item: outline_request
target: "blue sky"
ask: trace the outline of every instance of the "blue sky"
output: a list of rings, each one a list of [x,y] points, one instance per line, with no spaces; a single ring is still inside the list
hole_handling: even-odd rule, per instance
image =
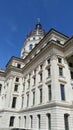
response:
[[[50,28],[54,28],[59,31],[67,35],[67,36],[71,36],[73,33],[73,0],[0,0],[0,66],[1,68],[5,68],[5,66],[10,58],[11,56],[15,56],[19,57],[20,55],[20,51],[24,41],[28,33],[34,28],[35,28],[35,24],[37,23],[37,18],[40,18],[41,23],[43,27],[46,31],[46,32],[50,30]]]

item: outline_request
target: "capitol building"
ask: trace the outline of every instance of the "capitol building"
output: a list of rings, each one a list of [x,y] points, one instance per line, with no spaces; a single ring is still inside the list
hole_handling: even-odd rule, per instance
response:
[[[40,22],[38,22],[35,27],[28,35],[25,40],[22,48],[21,51],[20,57],[11,57],[11,58],[7,64],[5,70],[0,69],[0,130],[17,130],[21,129],[28,130],[73,130],[73,35],[72,37],[68,37],[65,35],[59,32],[54,29],[50,29],[48,33],[46,33],[42,26]]]

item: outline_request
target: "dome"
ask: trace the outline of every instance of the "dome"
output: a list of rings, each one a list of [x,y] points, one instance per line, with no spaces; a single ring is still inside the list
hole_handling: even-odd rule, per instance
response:
[[[21,56],[23,59],[28,55],[31,50],[32,52],[32,50],[40,41],[45,35],[46,34],[45,30],[42,29],[42,24],[41,26],[40,22],[38,22],[35,27],[35,29],[34,29],[30,32],[26,38],[26,41],[25,39],[24,44],[21,51]]]
[[[42,29],[42,25],[39,23],[37,23],[35,29],[30,32],[27,37],[32,37],[37,35],[42,36],[44,36],[46,34],[45,30]]]

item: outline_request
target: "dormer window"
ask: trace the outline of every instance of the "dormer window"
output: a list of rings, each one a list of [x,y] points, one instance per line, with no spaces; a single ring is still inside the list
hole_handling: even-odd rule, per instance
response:
[[[33,45],[31,43],[29,46],[29,50],[31,51],[33,47]]]

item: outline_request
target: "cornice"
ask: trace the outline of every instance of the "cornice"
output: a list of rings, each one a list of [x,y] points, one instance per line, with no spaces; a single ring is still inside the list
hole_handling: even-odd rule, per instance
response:
[[[73,109],[73,105],[70,104],[65,102],[66,103],[60,102],[49,102],[49,103],[36,106],[33,107],[20,110],[19,112],[25,112],[37,110],[45,109],[50,108],[48,109],[52,108],[50,109],[57,107],[65,108],[72,109]]]
[[[5,71],[0,71],[0,76],[5,77]]]
[[[59,102],[53,101],[51,102],[47,102],[47,104],[40,104],[37,106],[33,106],[29,108],[19,109],[21,110],[13,109],[6,109],[0,110],[0,112],[9,112],[20,113],[20,114],[24,112],[34,111],[38,110],[47,109],[52,109],[56,107],[59,107],[73,110],[73,104],[69,104],[68,102]]]

